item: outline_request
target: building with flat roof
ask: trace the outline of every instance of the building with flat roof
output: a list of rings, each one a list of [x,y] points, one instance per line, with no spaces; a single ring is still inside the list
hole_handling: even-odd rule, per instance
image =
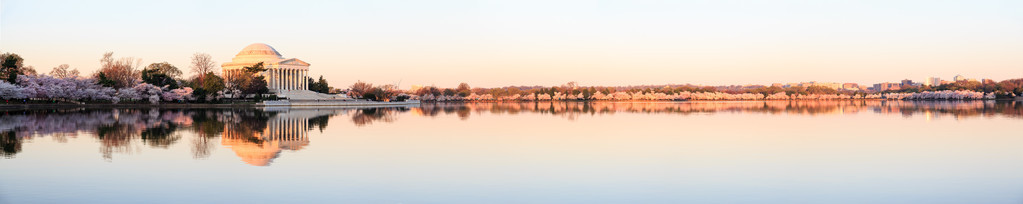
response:
[[[967,78],[961,75],[956,75],[953,79],[954,82],[962,81],[966,81],[967,79]]]
[[[899,90],[902,88],[900,83],[895,83],[884,82],[884,83],[873,84],[874,91],[880,92],[884,91],[895,90]]]
[[[943,81],[938,77],[929,77],[924,81],[923,85],[930,86],[937,86],[941,85],[941,81]]]

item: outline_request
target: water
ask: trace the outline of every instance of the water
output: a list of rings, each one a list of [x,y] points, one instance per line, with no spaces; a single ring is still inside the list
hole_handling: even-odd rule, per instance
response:
[[[12,109],[0,111],[0,144],[3,148],[0,164],[0,203],[471,203],[1023,203],[1023,104],[1016,102],[748,101],[740,102],[473,103],[427,104],[410,107],[365,108],[155,109],[144,108]]]

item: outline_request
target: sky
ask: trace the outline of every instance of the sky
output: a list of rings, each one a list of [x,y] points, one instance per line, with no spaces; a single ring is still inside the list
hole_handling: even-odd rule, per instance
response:
[[[64,63],[85,73],[94,73],[104,52],[114,52],[115,57],[140,57],[144,63],[169,62],[188,74],[191,54],[199,52],[211,54],[218,64],[228,62],[244,47],[255,42],[270,44],[286,58],[297,58],[310,63],[310,76],[324,76],[333,87],[345,87],[359,80],[376,84],[423,85],[454,87],[463,81],[474,87],[500,87],[514,85],[560,85],[573,80],[583,86],[656,85],[665,84],[738,85],[815,81],[869,84],[907,79],[922,81],[929,76],[949,79],[958,74],[971,78],[1011,79],[1023,76],[1023,0],[907,1],[796,1],[784,0],[762,1],[543,1],[521,0],[495,1],[397,1],[387,0],[365,1],[101,1],[0,0],[0,52],[16,53],[42,73]]]

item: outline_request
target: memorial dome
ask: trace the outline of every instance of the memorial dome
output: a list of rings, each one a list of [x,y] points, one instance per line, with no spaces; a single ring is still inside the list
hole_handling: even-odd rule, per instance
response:
[[[266,44],[260,43],[255,43],[247,46],[243,49],[233,58],[232,62],[237,63],[246,63],[269,62],[274,62],[283,59],[282,55],[272,47]]]

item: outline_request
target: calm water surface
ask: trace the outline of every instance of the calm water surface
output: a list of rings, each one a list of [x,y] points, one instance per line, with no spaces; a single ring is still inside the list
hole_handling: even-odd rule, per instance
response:
[[[0,111],[0,203],[296,203],[301,202],[332,203],[1023,203],[1023,103],[1011,102],[749,101],[745,102],[598,102],[431,104],[407,107],[361,108],[157,109],[21,109]]]

